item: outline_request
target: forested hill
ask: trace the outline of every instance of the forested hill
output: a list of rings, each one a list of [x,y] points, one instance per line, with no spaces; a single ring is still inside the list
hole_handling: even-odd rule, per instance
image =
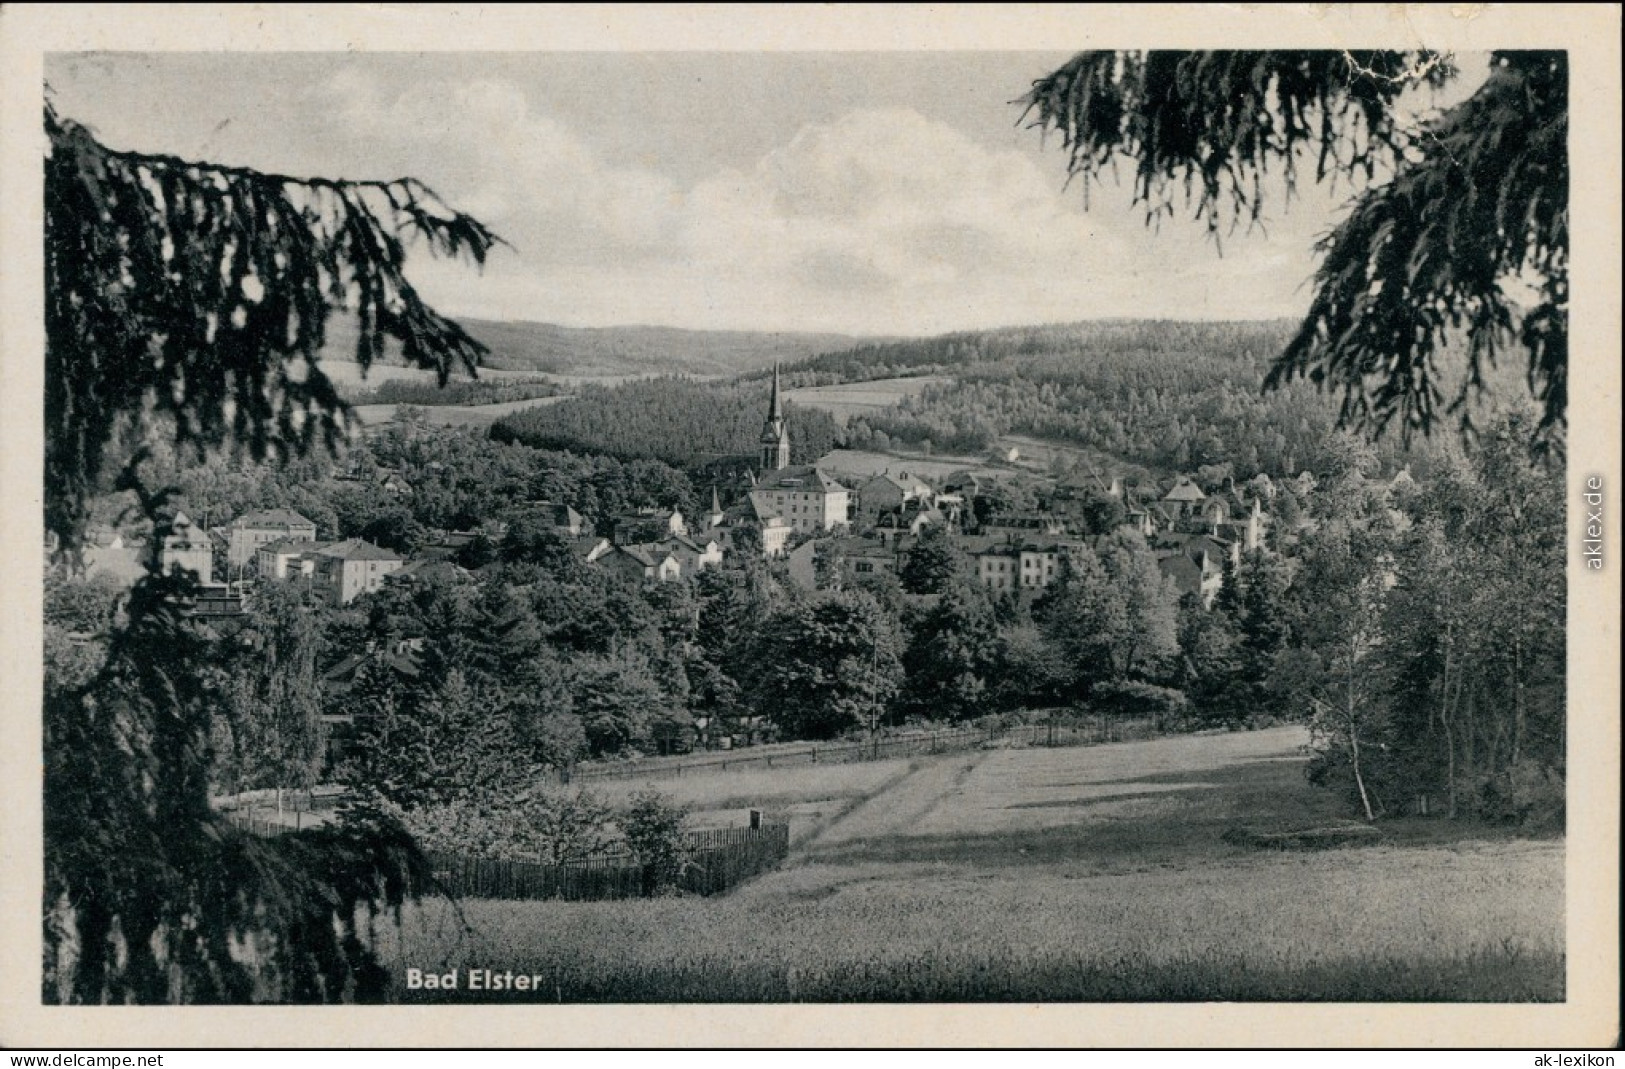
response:
[[[907,376],[942,375],[952,381],[932,386],[893,407],[852,419],[846,428],[850,448],[925,448],[961,453],[978,453],[1011,434],[1069,443],[1157,471],[1172,472],[1227,465],[1237,477],[1289,474],[1324,465],[1338,402],[1301,379],[1266,394],[1263,379],[1296,325],[1290,321],[1196,322],[1119,320],[1003,329],[864,345],[809,358],[786,369],[786,381],[799,387]],[[1428,443],[1414,442],[1406,449],[1395,433],[1378,444],[1378,458],[1386,470],[1425,460]]]
[[[614,456],[623,459],[653,459],[684,468],[704,467],[737,455],[745,466],[755,466],[757,443],[767,410],[769,393],[761,384],[701,382],[674,376],[628,382],[615,387],[587,386],[576,396],[559,404],[520,411],[496,421],[490,435],[500,441],[518,442],[537,448]],[[840,430],[828,412],[787,404],[793,463],[811,463],[835,446]]]
[[[850,349],[864,340],[850,335],[730,331],[702,331],[663,327],[572,328],[547,323],[459,318],[460,325],[492,351],[486,364],[497,369],[565,375],[615,375],[656,374],[732,375],[770,367],[774,362],[795,362],[829,350]],[[335,317],[329,324],[325,354],[341,361],[354,359],[356,330],[354,321]]]
[[[1262,371],[1284,346],[1296,322],[1288,320],[1220,322],[1145,320],[1103,320],[1073,323],[1015,327],[953,333],[925,338],[860,342],[853,346],[810,356],[785,367],[786,382],[793,386],[812,386],[884,378],[933,374],[961,374],[979,364],[994,364],[1020,358],[1043,357],[1064,363],[1069,358],[1079,361],[1130,356],[1145,361],[1215,360]]]

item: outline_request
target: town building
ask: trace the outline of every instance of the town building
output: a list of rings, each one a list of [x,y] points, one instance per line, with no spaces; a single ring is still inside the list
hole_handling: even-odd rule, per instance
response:
[[[695,537],[676,535],[659,543],[660,548],[674,556],[678,560],[683,576],[696,575],[708,568],[719,565],[723,558],[723,548],[720,540],[713,535],[706,534]]]
[[[921,502],[929,506],[935,498],[935,489],[927,483],[906,473],[896,474],[885,472],[862,480],[856,485],[854,511],[860,527],[874,526],[882,515],[902,510],[909,502]]]
[[[163,538],[159,548],[161,569],[166,575],[177,570],[192,575],[197,583],[207,586],[213,584],[213,544],[207,533],[196,525],[184,512],[177,511],[171,525],[170,533]]]
[[[778,516],[792,532],[815,533],[849,526],[851,491],[829,475],[813,466],[795,466],[764,473],[748,495],[759,516]]]
[[[349,540],[317,546],[308,551],[314,559],[313,580],[331,604],[343,606],[361,595],[379,590],[388,576],[401,568],[405,562],[398,554],[360,539]]]
[[[291,577],[308,576],[314,572],[315,560],[313,553],[320,544],[307,540],[286,539],[265,544],[258,548],[254,557],[257,574],[263,579],[285,580]]]
[[[838,534],[805,542],[786,555],[788,577],[805,589],[813,590],[824,588],[832,582],[843,582],[870,577],[880,573],[897,574],[899,552],[896,546],[871,536],[853,536]]]
[[[271,509],[247,513],[233,521],[226,529],[228,564],[234,568],[243,567],[253,560],[259,547],[272,542],[287,540],[314,542],[317,536],[316,525],[310,520],[296,512],[286,509]]]
[[[597,561],[600,566],[632,579],[660,582],[672,582],[682,577],[682,566],[676,555],[658,544],[644,545],[616,546]]]
[[[1165,512],[1177,520],[1199,515],[1207,496],[1188,476],[1180,475],[1176,480],[1173,486],[1162,499],[1161,503]]]
[[[586,522],[583,516],[569,505],[544,500],[534,502],[534,506],[551,525],[554,531],[562,537],[572,539],[580,537],[586,528]]]
[[[1169,531],[1158,535],[1152,544],[1161,572],[1173,580],[1180,594],[1199,594],[1204,607],[1210,607],[1223,583],[1223,570],[1227,561],[1233,566],[1240,561],[1240,545],[1205,534],[1193,534]]]
[[[1042,589],[1052,584],[1064,573],[1068,560],[1085,545],[1079,540],[1048,537],[1031,537],[983,534],[964,538],[961,544],[975,563],[978,581],[988,589],[1001,592]]]
[[[686,535],[689,531],[686,522],[679,511],[648,508],[623,514],[614,518],[613,539],[616,545],[628,545],[661,541],[670,537]]]
[[[760,532],[763,556],[775,557],[783,554],[792,534],[809,535],[847,527],[851,521],[852,491],[829,474],[811,465],[790,466],[791,443],[782,405],[779,371],[775,365],[768,412],[759,441],[759,457],[762,469],[746,493],[747,508],[738,512],[736,522],[752,525]]]

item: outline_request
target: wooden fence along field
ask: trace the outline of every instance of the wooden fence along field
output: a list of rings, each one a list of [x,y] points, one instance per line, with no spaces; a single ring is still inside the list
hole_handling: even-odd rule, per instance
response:
[[[628,854],[589,858],[561,866],[428,852],[438,886],[421,890],[461,898],[490,899],[558,899],[581,901],[645,897],[656,891],[653,875]],[[683,866],[672,888],[685,893],[708,895],[721,893],[783,861],[789,850],[789,826],[785,823],[767,823],[760,826],[689,831],[683,834]],[[296,827],[227,811],[226,820],[256,835],[273,836],[297,833]]]
[[[627,857],[596,859],[559,866],[430,853],[440,891],[452,897],[483,899],[560,899],[576,901],[618,899],[651,896],[657,889],[652,872]],[[685,833],[684,865],[671,888],[685,893],[707,895],[721,893],[783,861],[789,850],[789,824],[766,824],[756,828],[726,828]]]
[[[1154,720],[1129,720],[1100,716],[990,730],[972,729],[878,737],[871,740],[756,747],[739,750],[698,752],[684,757],[575,766],[565,780],[572,783],[631,778],[653,779],[803,766],[911,757],[976,749],[993,744],[1036,746],[1084,746],[1149,738],[1162,730]]]

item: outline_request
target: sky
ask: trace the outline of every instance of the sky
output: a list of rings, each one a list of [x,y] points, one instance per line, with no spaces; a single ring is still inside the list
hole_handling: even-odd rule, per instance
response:
[[[297,174],[362,179],[416,176],[507,240],[482,270],[417,254],[407,271],[431,302],[447,314],[583,326],[641,325],[902,335],[1097,318],[1251,319],[1301,315],[1308,304],[1314,240],[1332,227],[1349,193],[1302,182],[1290,208],[1277,195],[1263,231],[1228,235],[1220,252],[1199,222],[1181,218],[1148,230],[1127,185],[1095,189],[1087,208],[1079,185],[1069,187],[1059,140],[1024,126],[1016,100],[1031,83],[1068,59],[1066,52],[907,53],[96,53],[49,56],[46,78],[58,112],[88,125],[110,146]]]

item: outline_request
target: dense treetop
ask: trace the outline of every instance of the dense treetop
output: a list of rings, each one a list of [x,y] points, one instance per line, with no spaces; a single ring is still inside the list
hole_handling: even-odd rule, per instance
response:
[[[1488,80],[1466,100],[1414,126],[1400,122],[1396,106],[1407,89],[1441,86],[1458,75],[1448,57],[1429,52],[1326,52],[1084,52],[1034,84],[1026,99],[1035,127],[1058,131],[1085,193],[1124,157],[1135,166],[1134,196],[1150,223],[1185,204],[1214,232],[1263,217],[1269,170],[1281,168],[1290,189],[1305,158],[1313,160],[1315,181],[1356,180],[1365,185],[1348,216],[1323,240],[1310,311],[1271,372],[1272,386],[1302,376],[1342,396],[1340,414],[1345,423],[1428,431],[1438,423],[1442,407],[1472,425],[1464,404],[1482,385],[1482,374],[1513,340],[1525,351],[1530,389],[1544,407],[1539,432],[1548,439],[1561,434],[1567,410],[1568,65],[1562,52],[1506,51],[1493,53]],[[1455,384],[1440,372],[1437,358],[1453,337],[1467,337],[1468,372]]]
[[[328,314],[336,307],[353,309],[358,324],[354,358],[366,368],[391,335],[408,363],[434,369],[444,381],[456,365],[474,369],[486,348],[426,304],[403,272],[407,245],[419,239],[437,254],[483,260],[499,239],[478,222],[447,207],[431,189],[414,180],[353,182],[299,178],[108,149],[81,126],[46,109],[49,144],[45,181],[46,405],[46,524],[71,550],[83,535],[85,503],[101,470],[105,447],[121,423],[152,411],[166,418],[178,441],[208,445],[229,442],[257,458],[284,458],[342,440],[346,408],[318,364]]]

